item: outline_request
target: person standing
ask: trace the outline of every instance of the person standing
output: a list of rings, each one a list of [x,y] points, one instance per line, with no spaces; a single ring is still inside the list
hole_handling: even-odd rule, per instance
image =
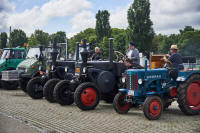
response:
[[[135,48],[135,43],[131,42],[129,44],[129,48],[127,52],[126,53],[127,58],[131,60],[131,64],[134,65],[135,64],[136,65],[140,65],[140,61],[139,52],[137,48]]]

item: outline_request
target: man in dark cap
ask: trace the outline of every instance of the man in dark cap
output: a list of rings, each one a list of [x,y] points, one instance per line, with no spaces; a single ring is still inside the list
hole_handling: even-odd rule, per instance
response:
[[[127,52],[126,53],[127,58],[131,60],[131,64],[132,64],[135,65],[133,64],[140,65],[140,61],[139,52],[137,48],[135,48],[135,43],[131,42],[129,44],[129,48]]]

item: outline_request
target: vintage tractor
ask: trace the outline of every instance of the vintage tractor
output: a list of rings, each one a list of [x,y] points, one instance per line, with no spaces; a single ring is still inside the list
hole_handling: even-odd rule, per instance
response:
[[[74,63],[72,62],[68,62],[60,60],[55,60],[60,57],[57,55],[59,54],[57,44],[55,40],[52,47],[52,52],[51,50],[49,57],[51,54],[51,59],[49,59],[44,63],[46,63],[45,65],[39,64],[39,69],[38,67],[39,75],[35,77],[34,77],[28,82],[27,87],[27,91],[28,95],[34,99],[41,99],[43,96],[43,87],[48,80],[51,79],[59,78],[60,79],[64,79],[64,73],[63,75],[64,69],[65,68],[61,66],[66,66],[66,63],[73,66]],[[48,73],[45,73],[46,72]]]
[[[73,79],[71,78],[74,77],[75,71],[75,62],[81,62],[82,60],[80,54],[84,49],[82,43],[77,42],[76,45],[75,54],[73,58],[73,60],[67,60],[65,64],[62,65],[62,67],[58,66],[53,68],[51,66],[51,70],[48,73],[48,80],[44,86],[43,89],[43,94],[47,101],[52,102],[50,103],[55,102],[55,100],[53,94],[54,88],[59,81],[61,80],[65,80],[69,81]],[[90,43],[86,45],[86,49],[89,51],[95,44]],[[55,76],[55,74],[57,75],[61,75],[59,76]],[[91,55],[92,54],[89,54],[89,58]],[[61,71],[58,71],[59,70]]]
[[[107,102],[112,102],[116,93],[118,92],[118,88],[120,88],[120,83],[121,85],[120,79],[122,76],[122,74],[125,70],[126,69],[123,62],[119,62],[113,61],[113,49],[112,45],[113,39],[110,39],[109,56],[109,60],[99,61],[88,61],[88,58],[89,52],[86,48],[86,42],[83,43],[84,50],[81,54],[82,58],[82,62],[76,62],[75,67],[75,75],[72,80],[63,80],[61,81],[55,86],[54,91],[54,96],[57,102],[62,105],[70,105],[74,102],[81,110],[88,110],[95,109],[95,108],[98,104],[100,100],[104,100]]]
[[[25,59],[26,55],[26,49],[24,48],[5,48],[3,51],[3,53],[0,60],[0,71],[1,83],[2,87],[9,90],[13,89],[17,89],[18,85],[18,83],[16,79],[16,76],[18,76],[18,72],[16,71],[17,65]]]
[[[190,64],[191,69],[183,70],[179,71],[175,69],[160,68],[156,69],[147,69],[147,64],[145,69],[136,70],[130,69],[125,72],[126,74],[124,77],[123,81],[125,84],[125,88],[119,90],[118,94],[115,97],[113,103],[114,108],[119,114],[124,114],[128,112],[132,104],[139,104],[143,106],[143,110],[145,117],[150,120],[154,120],[159,119],[164,109],[171,105],[173,101],[177,100],[179,107],[181,111],[188,115],[197,115],[200,111],[200,65],[194,64]]]
[[[19,76],[18,80],[20,88],[25,92],[26,92],[26,88],[28,81],[32,78],[40,75],[39,70],[38,71],[39,66],[43,66],[45,67],[47,59],[51,50],[51,47],[43,48],[41,45],[37,47],[33,47],[29,48],[26,59],[20,63],[17,67],[17,69],[19,72]]]

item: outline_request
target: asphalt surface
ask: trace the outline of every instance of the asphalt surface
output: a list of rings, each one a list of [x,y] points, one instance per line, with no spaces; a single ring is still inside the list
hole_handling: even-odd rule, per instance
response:
[[[172,106],[164,112],[159,120],[154,121],[150,121],[145,118],[143,114],[142,110],[132,108],[128,114],[122,115],[117,114],[113,109],[112,104],[108,104],[101,102],[99,106],[95,110],[89,111],[82,111],[74,105],[68,106],[61,106],[55,103],[48,103],[45,99],[39,100],[33,100],[23,92],[19,90],[15,91],[0,90],[0,112],[7,115],[20,120],[24,122],[20,124],[27,123],[35,127],[39,128],[41,132],[60,133],[66,133],[70,132],[75,133],[120,133],[122,132],[127,133],[200,133],[200,115],[194,116],[187,116],[180,111],[176,102],[172,104]],[[4,126],[4,121],[0,126]]]

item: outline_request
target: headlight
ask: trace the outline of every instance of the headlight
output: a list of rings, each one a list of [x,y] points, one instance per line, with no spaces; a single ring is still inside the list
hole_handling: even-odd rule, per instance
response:
[[[65,67],[65,72],[68,72],[68,67]]]
[[[46,70],[47,75],[49,72],[49,70]]]
[[[28,72],[28,69],[26,67],[25,72]]]
[[[39,65],[39,71],[43,70],[42,69],[41,65],[40,67]]]
[[[55,68],[53,64],[51,67],[51,70],[55,70],[53,69]]]
[[[85,66],[83,69],[83,73],[86,73],[87,69]]]
[[[143,83],[142,79],[138,79],[138,84],[142,85],[141,84]]]
[[[126,81],[126,77],[122,77],[121,79],[122,83],[125,83]]]
[[[17,66],[16,70],[18,71],[19,69]]]

